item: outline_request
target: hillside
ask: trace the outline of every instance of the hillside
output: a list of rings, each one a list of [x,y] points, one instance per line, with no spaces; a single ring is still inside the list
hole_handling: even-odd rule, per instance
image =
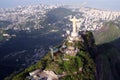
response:
[[[70,10],[65,8],[63,8],[59,7],[61,8],[56,8],[51,10],[46,13],[46,18],[45,22],[50,23],[56,23],[56,22],[64,20],[64,16],[65,17],[69,15],[72,15],[74,13]]]
[[[120,78],[120,70],[119,72],[120,68],[120,65],[119,67],[120,62],[120,58],[119,60],[120,55],[120,51],[119,47],[116,47],[119,45],[113,44],[117,42],[116,41],[112,41],[114,42],[105,43],[107,44],[98,45],[97,49],[98,47],[98,54],[96,54],[96,56],[95,61],[97,66],[95,67],[97,67],[97,71],[98,75],[97,80],[119,80]],[[120,43],[120,39],[119,42],[117,43]]]
[[[18,74],[14,75],[16,74],[11,74],[11,76],[6,78],[5,80],[10,80],[8,79],[17,80],[27,80],[27,76],[29,76],[29,72],[33,71],[37,69],[47,70],[55,72],[55,74],[60,75],[62,76],[58,78],[60,79],[58,80],[76,80],[80,79],[85,80],[95,80],[96,67],[95,66],[93,59],[92,59],[88,50],[90,47],[92,50],[94,46],[95,48],[93,36],[91,32],[86,32],[86,34],[82,35],[83,38],[85,42],[76,42],[76,46],[78,47],[80,51],[75,55],[77,56],[62,55],[64,54],[60,52],[60,51],[54,54],[55,58],[54,61],[51,57],[51,54],[49,53],[44,56],[40,61],[33,65],[27,68],[22,72]],[[57,48],[62,46],[61,45],[57,47]]]
[[[94,33],[96,44],[100,44],[112,41],[120,37],[120,29],[115,23],[111,22],[106,22],[108,23],[105,23],[103,27],[99,30],[94,32]]]
[[[120,68],[119,63],[120,65],[120,58],[119,60],[120,54],[120,43],[119,45],[120,41],[120,28],[115,24],[111,22],[106,23],[105,25],[100,31],[96,32],[95,32],[94,36],[95,34],[96,43],[98,44],[97,47],[97,53],[95,55],[95,59],[94,59],[96,64],[97,72],[97,80],[119,80],[120,78]]]

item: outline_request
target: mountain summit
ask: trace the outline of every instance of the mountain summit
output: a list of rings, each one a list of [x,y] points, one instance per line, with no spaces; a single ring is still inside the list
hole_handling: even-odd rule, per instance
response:
[[[66,36],[67,38],[61,44],[56,47],[50,47],[50,52],[43,57],[40,61],[26,69],[22,72],[16,75],[11,79],[14,80],[82,80],[95,80],[95,76],[96,68],[93,60],[91,56],[90,55],[91,52],[88,51],[91,50],[95,49],[95,44],[94,38],[92,32],[88,31],[77,31],[77,27],[76,24],[77,20],[76,17],[74,17],[69,20],[73,23],[72,32]]]

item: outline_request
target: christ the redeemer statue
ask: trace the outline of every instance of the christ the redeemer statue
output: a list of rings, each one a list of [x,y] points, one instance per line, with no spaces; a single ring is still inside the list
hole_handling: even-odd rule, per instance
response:
[[[76,23],[79,22],[79,19],[76,19],[75,15],[72,19],[69,20],[73,23],[72,24],[73,29],[71,35],[71,36],[75,37],[78,36],[77,30],[77,26]]]

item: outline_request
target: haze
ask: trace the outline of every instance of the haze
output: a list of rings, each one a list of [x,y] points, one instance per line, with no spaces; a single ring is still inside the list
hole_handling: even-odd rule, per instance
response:
[[[1,0],[0,3],[0,8],[8,8],[15,7],[20,5],[25,6],[23,5],[28,5],[41,4],[41,3],[44,4],[81,4],[85,2],[86,3],[88,3],[84,6],[90,7],[102,9],[113,10],[119,10],[120,12],[120,3],[119,5],[120,1],[120,0],[83,0],[85,1],[81,0],[77,1],[79,0]]]

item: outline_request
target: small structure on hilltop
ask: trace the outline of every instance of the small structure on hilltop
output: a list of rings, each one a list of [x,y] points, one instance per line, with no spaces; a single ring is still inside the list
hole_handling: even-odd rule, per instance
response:
[[[58,76],[52,71],[45,70],[41,71],[42,70],[38,69],[34,71],[29,73],[30,76],[27,77],[28,79],[33,80],[58,80]]]
[[[51,47],[49,48],[50,50],[52,60],[54,60],[54,53],[58,52],[60,50],[57,48],[53,48]]]

